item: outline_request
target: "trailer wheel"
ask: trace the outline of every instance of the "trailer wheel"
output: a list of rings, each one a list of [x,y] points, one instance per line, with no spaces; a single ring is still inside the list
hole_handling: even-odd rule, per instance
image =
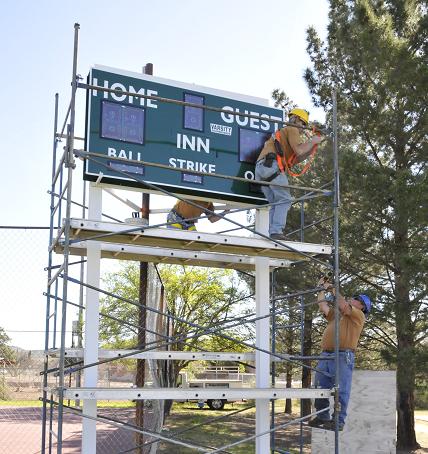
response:
[[[207,399],[207,404],[211,410],[221,410],[223,409],[226,402],[226,400],[220,399],[212,399],[208,400]]]

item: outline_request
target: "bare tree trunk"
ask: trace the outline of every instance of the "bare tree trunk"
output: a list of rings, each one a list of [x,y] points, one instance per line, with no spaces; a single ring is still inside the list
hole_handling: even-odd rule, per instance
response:
[[[176,387],[177,383],[178,375],[176,367],[174,362],[170,362],[169,368],[165,370],[166,374],[165,379],[166,377],[167,387]],[[170,412],[173,404],[173,400],[165,400],[164,407],[164,421],[168,415],[169,416],[170,416]]]
[[[406,288],[402,284],[401,279],[396,279],[397,319],[396,325],[398,345],[397,370],[397,448],[413,450],[420,447],[416,439],[414,419],[414,395],[416,371],[414,341],[414,332],[412,320],[411,321],[409,294]]]
[[[310,311],[305,311],[304,321],[303,346],[303,356],[310,356],[312,353],[312,315]],[[302,371],[302,388],[311,388],[311,369],[303,366]],[[301,403],[302,407],[302,416],[310,415],[311,411],[311,399],[302,399]],[[310,361],[305,361],[306,365],[310,366]]]
[[[292,368],[290,364],[288,363],[286,367],[286,388],[291,388],[292,382]],[[285,408],[284,412],[288,414],[292,414],[292,400],[289,398],[287,398],[285,404]]]
[[[412,304],[410,300],[410,283],[409,256],[410,258],[408,225],[409,218],[407,198],[407,192],[405,186],[401,185],[396,197],[396,221],[394,229],[394,258],[395,272],[396,326],[398,348],[397,363],[397,448],[416,449],[420,447],[416,440],[414,420],[414,396],[416,371],[415,356],[415,331],[412,319]],[[397,153],[397,179],[402,176],[402,170],[406,168],[407,164],[404,160],[404,153]]]

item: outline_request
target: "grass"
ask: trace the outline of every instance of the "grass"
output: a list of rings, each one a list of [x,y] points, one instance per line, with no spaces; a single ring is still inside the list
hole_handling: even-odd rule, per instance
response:
[[[185,441],[207,447],[223,445],[233,442],[240,438],[244,438],[252,434],[254,427],[254,419],[255,409],[251,408],[238,415],[224,419],[218,422],[206,424],[200,427],[196,427],[192,430],[186,431],[190,428],[206,422],[211,419],[226,415],[238,409],[244,408],[250,406],[247,404],[227,404],[223,410],[218,411],[210,410],[206,407],[200,411],[194,403],[174,403],[171,413],[171,416],[167,418],[167,423],[164,429],[164,434]],[[176,453],[185,454],[194,453],[196,450],[176,445],[162,443],[159,448],[158,453],[170,453],[173,446]],[[233,454],[246,454],[253,451],[253,442],[247,442],[233,447]],[[177,433],[187,431],[181,435]]]
[[[4,406],[21,407],[42,407],[42,402],[39,400],[0,400],[0,407]],[[98,408],[131,408],[135,407],[135,403],[126,401],[98,401]],[[75,401],[71,400],[70,402],[70,406],[75,406]],[[68,401],[66,400],[63,402],[68,406]]]
[[[0,400],[0,407],[3,406],[24,407],[40,407],[42,406],[42,402],[38,400]]]
[[[175,403],[164,427],[164,435],[206,447],[223,446],[254,435],[255,423],[255,409],[250,402],[229,404],[221,411],[210,410],[206,407],[202,410],[198,409],[195,403]],[[299,425],[294,425],[283,431],[281,435],[277,435],[277,439],[281,439],[281,444],[288,447],[292,454],[300,452],[298,447]],[[173,448],[175,453],[184,454],[195,453],[194,449],[171,444],[161,443],[158,452],[163,454],[170,453]],[[247,454],[254,451],[255,439],[230,447],[228,451],[234,454]],[[289,415],[284,415],[284,401],[277,401],[276,406],[277,419],[276,424],[284,423],[290,419]],[[224,418],[219,421],[207,423],[211,419],[227,415],[237,410],[249,408],[238,414]],[[305,447],[303,453],[309,453],[311,448]],[[297,417],[297,413],[292,415],[293,419]],[[194,426],[204,423],[200,428]],[[297,450],[293,451],[291,448],[297,446]],[[193,426],[192,430],[186,430]],[[297,406],[293,406],[297,411]]]

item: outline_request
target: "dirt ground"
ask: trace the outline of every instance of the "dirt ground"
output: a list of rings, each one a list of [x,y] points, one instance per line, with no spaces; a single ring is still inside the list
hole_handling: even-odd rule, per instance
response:
[[[29,407],[0,407],[0,453],[15,454],[41,454],[41,408]],[[254,434],[254,415],[242,413],[210,426],[203,426],[178,436],[179,439],[192,441],[207,446],[218,446]],[[132,449],[134,445],[134,435],[125,429],[121,429],[104,424],[97,424],[97,441],[98,445],[97,454],[119,454]],[[223,412],[200,411],[191,406],[184,412],[172,414],[165,431],[166,436],[175,436],[176,432],[195,425]],[[63,454],[76,454],[80,452],[81,436],[81,417],[65,413],[63,431]],[[300,430],[299,425],[292,425],[281,431],[276,438],[276,446],[282,450],[294,453],[299,451]],[[428,454],[428,412],[417,412],[416,417],[417,440],[423,447],[412,454]],[[134,409],[109,408],[100,410],[104,415],[124,421],[132,422]],[[169,444],[161,446],[158,452],[165,454],[182,454],[192,453],[196,451]],[[303,427],[303,454],[310,454],[310,429]],[[231,448],[228,452],[235,454],[253,452],[252,443]],[[288,415],[279,415],[276,420],[276,424],[282,424],[289,420]],[[397,451],[397,454],[411,454],[408,451]],[[54,419],[53,423],[54,431],[56,425]],[[146,417],[151,417],[149,412]],[[229,413],[230,409],[223,413]]]
[[[253,435],[255,427],[255,418],[254,413],[242,413],[215,423],[205,425],[199,428],[180,434],[187,427],[203,420],[210,420],[215,413],[216,417],[226,414],[229,410],[214,412],[206,408],[201,411],[195,410],[194,406],[189,408],[188,414],[172,414],[168,420],[167,427],[171,436],[184,440],[191,441],[206,448],[219,447]],[[295,424],[280,430],[271,441],[271,445],[276,447],[282,451],[294,453],[300,451],[300,439],[302,443],[302,453],[310,454],[311,450],[310,446],[311,428],[302,426],[302,438],[300,438],[300,424]],[[237,454],[246,454],[254,452],[254,440],[237,445],[223,452]],[[281,425],[293,420],[290,416],[282,414],[276,417],[275,425]],[[195,449],[179,448],[175,447],[174,453],[185,454],[195,453]],[[161,444],[159,452],[163,454],[171,453],[171,445]],[[197,421],[193,420],[192,413],[197,416]]]
[[[289,426],[278,433],[275,438],[275,446],[285,452],[288,451],[293,454],[300,452],[300,444],[302,439],[302,452],[305,454],[311,454],[311,429],[304,425],[301,439],[300,424]],[[415,420],[417,439],[422,449],[410,451],[397,450],[397,454],[428,454],[428,411],[424,412],[417,412]],[[226,420],[227,432],[235,434],[237,439],[254,434],[254,416],[244,414],[243,416],[237,415],[233,417],[233,420]],[[193,434],[186,435],[186,440],[194,440],[195,442],[205,442],[205,445],[211,445],[220,446],[219,437],[224,438],[222,432],[221,428],[216,431],[213,426],[205,426],[205,430],[201,432],[197,431]],[[175,414],[171,416],[167,424],[171,429],[171,433],[184,428],[189,424],[186,420],[188,416]],[[237,454],[254,452],[253,445],[247,444],[240,449],[237,447],[230,449],[230,453]],[[280,414],[276,416],[275,425],[283,424],[292,419],[286,414]],[[179,448],[181,449],[175,452],[182,454],[189,454],[194,451]],[[160,452],[163,454],[170,453],[167,446],[161,446]],[[204,413],[209,414],[210,410],[205,410]],[[191,413],[189,406],[189,418]]]

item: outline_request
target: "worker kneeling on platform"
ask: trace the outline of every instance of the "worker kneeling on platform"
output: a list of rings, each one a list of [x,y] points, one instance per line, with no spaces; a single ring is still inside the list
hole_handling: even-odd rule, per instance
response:
[[[212,213],[215,209],[212,202],[191,200],[189,201],[199,206],[196,206],[180,199],[175,205],[168,214],[167,219],[168,225],[166,227],[176,229],[193,231],[197,230],[195,224],[200,216],[204,213],[206,214],[211,223],[218,221],[223,218]],[[226,214],[230,210],[224,210],[222,214]]]
[[[287,174],[294,176],[299,176],[308,169],[308,165],[298,174],[291,171],[292,166],[305,160],[309,157],[314,157],[318,144],[324,140],[319,134],[310,138],[309,131],[301,128],[309,125],[309,114],[305,109],[295,108],[289,112],[289,125],[280,129],[266,141],[256,163],[255,172],[255,179],[259,181],[270,182],[280,185],[289,185]],[[281,240],[287,239],[283,233],[288,212],[292,202],[292,198],[289,189],[285,187],[270,185],[261,185],[262,191],[271,206],[269,216],[269,234],[272,239]]]
[[[338,363],[339,371],[339,399],[338,430],[342,431],[344,427],[351,390],[352,376],[354,365],[355,352],[366,318],[370,311],[372,304],[370,299],[365,293],[345,299],[339,292],[337,300],[340,312],[340,320],[339,359]],[[321,342],[321,359],[316,367],[315,384],[317,388],[330,389],[334,387],[336,370],[335,351],[335,310],[329,304],[334,298],[326,298],[325,291],[331,291],[334,296],[334,288],[327,278],[321,278],[317,285],[323,289],[318,293],[318,307],[328,321]],[[330,418],[328,399],[315,399],[315,405],[316,411],[326,409],[309,422],[309,426],[318,427],[329,430],[335,430],[335,417]]]

